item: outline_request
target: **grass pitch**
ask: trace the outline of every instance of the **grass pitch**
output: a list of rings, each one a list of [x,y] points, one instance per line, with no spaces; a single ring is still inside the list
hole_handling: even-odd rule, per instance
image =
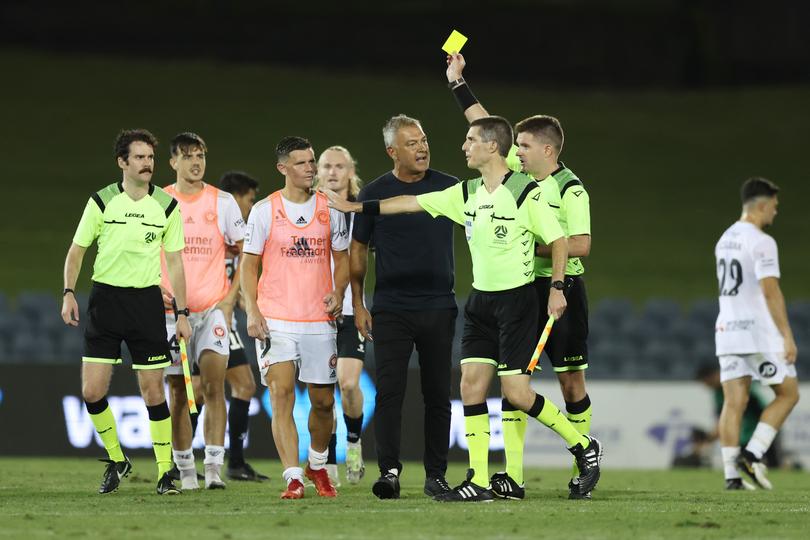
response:
[[[376,473],[371,466],[366,478],[357,486],[342,485],[338,500],[321,500],[310,487],[303,501],[282,501],[278,498],[281,487],[279,462],[255,460],[253,466],[272,477],[268,483],[228,483],[227,490],[188,492],[176,497],[155,496],[154,462],[146,459],[134,460],[134,471],[116,494],[101,496],[95,494],[104,467],[91,459],[0,458],[0,539],[87,538],[200,540],[210,539],[272,538],[276,539],[405,538],[561,538],[581,540],[587,538],[806,538],[810,516],[810,481],[805,473],[774,472],[771,476],[777,489],[771,492],[723,492],[721,472],[716,471],[606,471],[592,501],[567,501],[565,470],[530,469],[527,475],[528,493],[526,501],[483,504],[437,504],[422,494],[422,472],[420,464],[406,464],[401,500],[379,501],[369,492]],[[452,465],[448,477],[452,484],[462,479],[464,465]]]

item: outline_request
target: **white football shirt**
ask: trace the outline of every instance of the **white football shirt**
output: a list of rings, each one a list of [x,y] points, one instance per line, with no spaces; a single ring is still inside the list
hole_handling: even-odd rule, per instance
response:
[[[777,246],[774,239],[751,223],[738,221],[725,231],[715,247],[716,269],[719,286],[719,313],[716,324],[715,338],[717,355],[784,352],[784,341],[770,314],[759,281],[767,277],[780,277]]]

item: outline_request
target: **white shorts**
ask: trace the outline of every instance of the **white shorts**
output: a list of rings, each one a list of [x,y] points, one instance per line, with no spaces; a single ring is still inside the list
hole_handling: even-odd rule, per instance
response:
[[[203,351],[210,350],[227,358],[230,353],[230,346],[229,327],[221,310],[217,309],[209,309],[203,312],[191,313],[188,320],[192,329],[192,336],[187,346],[188,359],[191,369],[198,364],[199,358]],[[172,365],[165,369],[165,375],[183,375],[182,367],[176,335],[176,322],[173,314],[167,312],[166,323],[172,357]]]
[[[304,334],[292,333],[270,330],[269,335],[270,345],[268,350],[267,343],[255,339],[256,347],[256,354],[263,385],[267,385],[265,378],[269,367],[274,364],[291,361],[295,362],[298,369],[298,378],[302,383],[325,384],[336,384],[337,352],[336,334]]]
[[[789,364],[785,361],[783,353],[755,353],[740,355],[723,355],[718,357],[721,370],[720,378],[722,382],[744,377],[749,377],[765,385],[774,385],[781,384],[786,377],[797,377],[795,364]]]

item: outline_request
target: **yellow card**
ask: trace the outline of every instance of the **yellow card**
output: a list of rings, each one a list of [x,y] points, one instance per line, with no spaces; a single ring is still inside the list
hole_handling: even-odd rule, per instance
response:
[[[459,53],[466,42],[467,42],[468,38],[456,30],[454,29],[442,47],[442,50],[448,54],[452,54]]]

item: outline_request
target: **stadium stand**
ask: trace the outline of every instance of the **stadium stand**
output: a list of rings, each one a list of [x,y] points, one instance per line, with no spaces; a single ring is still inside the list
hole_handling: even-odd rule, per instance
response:
[[[652,298],[638,309],[628,299],[608,298],[596,303],[591,312],[589,346],[591,360],[588,375],[590,379],[615,380],[657,380],[670,379],[691,380],[699,366],[715,361],[714,338],[714,324],[718,309],[716,300],[698,300],[685,307],[672,299]],[[86,317],[82,317],[78,328],[64,326],[59,315],[58,298],[44,292],[24,292],[12,300],[0,292],[0,363],[73,363],[82,355],[82,337]],[[791,322],[800,351],[810,351],[810,301],[796,301],[788,304]],[[456,342],[453,349],[453,358],[456,365],[460,359],[460,338],[463,327],[463,313],[460,308],[456,326]],[[810,362],[799,361],[797,367],[801,378],[810,378]],[[87,308],[87,294],[79,293],[77,297],[83,315]],[[238,312],[237,317],[242,333],[246,336],[244,316]],[[368,351],[366,365],[374,366],[373,346]],[[550,375],[550,367],[544,357],[540,365]],[[129,352],[123,346],[122,355],[126,363],[129,358]],[[254,348],[248,346],[245,351],[252,357]],[[412,365],[416,366],[416,353],[412,358]],[[462,307],[465,299],[459,298]]]

